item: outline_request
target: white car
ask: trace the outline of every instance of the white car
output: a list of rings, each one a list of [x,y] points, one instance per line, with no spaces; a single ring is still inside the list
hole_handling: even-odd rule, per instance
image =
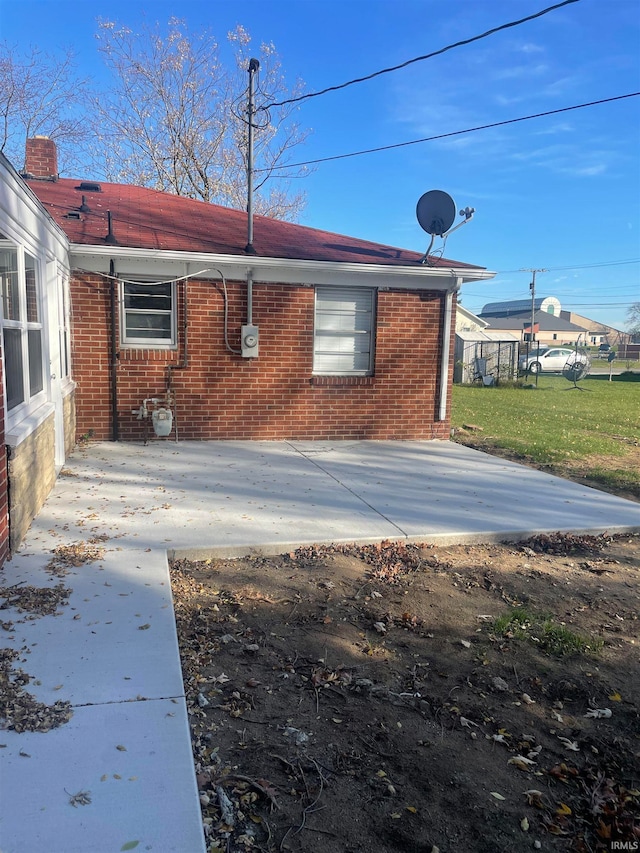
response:
[[[528,371],[534,374],[541,372],[556,372],[560,373],[566,365],[574,362],[576,358],[576,350],[568,347],[541,347],[539,351],[537,347],[530,351],[528,356],[521,356],[519,363],[519,367],[522,373]]]

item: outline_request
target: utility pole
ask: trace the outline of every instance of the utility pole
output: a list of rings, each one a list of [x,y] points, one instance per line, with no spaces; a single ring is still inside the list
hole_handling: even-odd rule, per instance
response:
[[[535,340],[534,324],[535,316],[535,296],[536,278],[536,274],[545,272],[548,270],[540,268],[542,269],[533,269],[523,270],[532,273],[532,280],[529,286],[531,291],[531,327],[530,340],[533,344]]]
[[[526,353],[533,352],[533,346],[535,339],[534,325],[535,317],[535,298],[536,274],[545,272],[548,270],[540,268],[541,269],[526,269],[521,271],[526,271],[532,273],[532,279],[529,286],[531,293],[531,320],[529,340],[530,345]],[[536,384],[537,386],[538,376],[536,372]],[[527,366],[529,363],[528,358],[527,360]]]
[[[249,86],[247,112],[248,124],[247,180],[247,190],[248,240],[245,248],[245,252],[252,255],[256,254],[253,244],[253,189],[254,167],[254,127],[255,105],[255,76],[259,69],[259,61],[253,57],[249,63],[248,69],[249,75]]]

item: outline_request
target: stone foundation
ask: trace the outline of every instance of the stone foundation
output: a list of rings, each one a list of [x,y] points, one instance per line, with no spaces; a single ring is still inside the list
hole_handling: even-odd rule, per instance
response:
[[[63,400],[64,445],[65,459],[72,453],[75,447],[76,425],[75,391],[71,391]]]

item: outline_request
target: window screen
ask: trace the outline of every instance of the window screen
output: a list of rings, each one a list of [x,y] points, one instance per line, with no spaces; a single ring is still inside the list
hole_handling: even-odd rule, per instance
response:
[[[21,321],[18,263],[18,250],[3,248],[0,251],[0,283],[2,298],[2,314],[4,320]]]
[[[42,346],[42,333],[41,329],[29,329],[27,333],[28,337],[29,373],[29,390],[32,397],[43,390],[43,369]]]
[[[158,284],[139,282],[122,282],[122,344],[153,346],[172,346],[175,342],[175,282],[165,282]]]
[[[17,328],[4,328],[3,337],[6,380],[6,404],[9,411],[24,401],[23,365],[22,338],[21,330]]]
[[[332,375],[367,375],[372,373],[373,363],[373,339],[375,291],[371,289],[357,288],[317,287],[316,292],[315,315],[314,354],[313,372],[317,374]]]
[[[2,309],[2,318],[6,387],[7,396],[6,403],[8,411],[29,402],[44,390],[43,345],[41,315],[41,297],[39,279],[39,264],[35,257],[21,247],[10,245],[0,245],[0,294]]]

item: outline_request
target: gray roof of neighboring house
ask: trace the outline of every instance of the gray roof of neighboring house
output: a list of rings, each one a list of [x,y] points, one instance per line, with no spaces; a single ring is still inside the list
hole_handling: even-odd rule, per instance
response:
[[[534,315],[534,323],[539,325],[540,331],[570,331],[582,332],[586,331],[583,327],[570,322],[562,318],[548,313],[544,311],[536,311]],[[489,322],[488,330],[496,330],[501,329],[510,330],[529,327],[531,322],[531,314],[529,310],[528,312],[523,312],[506,317],[496,317],[479,315]]]
[[[514,316],[527,310],[531,311],[532,303],[532,299],[522,299],[520,300],[513,300],[489,303],[485,304],[482,309],[480,316],[487,318],[490,315]],[[536,310],[540,309],[541,305],[547,297],[537,297],[534,301]]]

